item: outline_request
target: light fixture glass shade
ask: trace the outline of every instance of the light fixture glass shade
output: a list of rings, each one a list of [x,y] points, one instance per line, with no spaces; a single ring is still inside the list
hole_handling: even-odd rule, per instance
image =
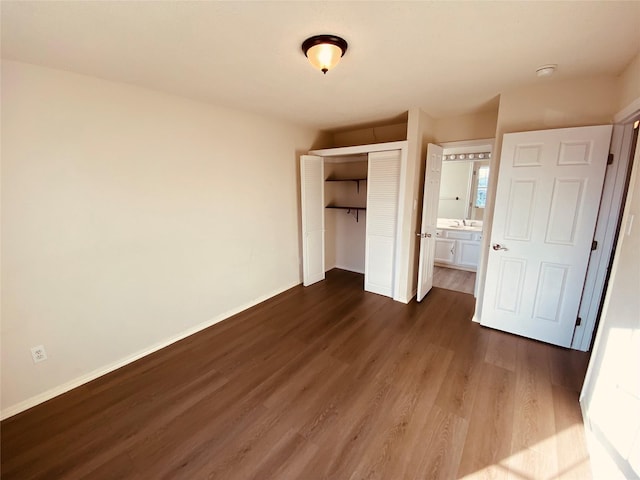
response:
[[[348,48],[348,44],[343,38],[333,35],[322,34],[311,37],[305,40],[302,45],[302,50],[309,61],[313,66],[324,73],[336,66]]]
[[[332,44],[324,43],[323,44],[319,44],[312,47],[307,51],[307,57],[312,65],[319,70],[325,72],[335,67],[342,57],[342,50],[337,46]]]

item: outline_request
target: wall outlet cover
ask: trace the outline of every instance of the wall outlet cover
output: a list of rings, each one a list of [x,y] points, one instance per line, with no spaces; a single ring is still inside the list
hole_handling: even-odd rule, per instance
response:
[[[31,352],[34,363],[38,363],[47,360],[47,355],[45,349],[43,345],[38,345],[40,346],[35,346],[31,348]]]

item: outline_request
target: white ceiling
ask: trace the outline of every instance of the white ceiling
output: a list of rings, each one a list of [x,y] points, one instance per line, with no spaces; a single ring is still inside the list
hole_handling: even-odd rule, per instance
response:
[[[588,75],[618,75],[640,49],[640,2],[514,2],[269,2],[145,2],[141,1],[65,2],[1,1],[2,57],[39,64],[147,87],[221,105],[252,111],[319,128],[329,129],[391,119],[416,106],[436,117],[445,117],[495,107],[495,97],[501,92],[522,84]],[[310,67],[299,46],[306,37],[321,33],[339,34],[350,43],[342,62],[325,76]],[[536,79],[536,66],[556,62],[560,69],[552,79]]]

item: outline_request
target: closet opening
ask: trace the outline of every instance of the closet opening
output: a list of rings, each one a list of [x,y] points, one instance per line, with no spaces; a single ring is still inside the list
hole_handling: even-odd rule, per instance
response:
[[[301,155],[301,191],[303,255],[303,285],[308,286],[323,280],[327,271],[338,268],[364,275],[364,290],[389,297],[406,303],[407,291],[401,290],[399,279],[403,273],[401,260],[405,254],[401,240],[403,231],[403,201],[405,196],[407,141],[311,151],[309,155]]]
[[[325,206],[325,271],[335,268],[363,274],[365,270],[366,223],[368,157],[366,153],[356,155],[324,158],[324,165],[325,180],[324,184]]]

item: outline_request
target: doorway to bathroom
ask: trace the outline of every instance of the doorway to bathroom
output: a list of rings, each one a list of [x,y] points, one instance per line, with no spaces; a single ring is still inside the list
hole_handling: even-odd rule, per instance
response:
[[[443,143],[440,189],[438,200],[438,206],[433,286],[471,294],[475,294],[476,276],[480,255],[483,231],[483,224],[489,175],[489,163],[491,158],[494,139]]]

